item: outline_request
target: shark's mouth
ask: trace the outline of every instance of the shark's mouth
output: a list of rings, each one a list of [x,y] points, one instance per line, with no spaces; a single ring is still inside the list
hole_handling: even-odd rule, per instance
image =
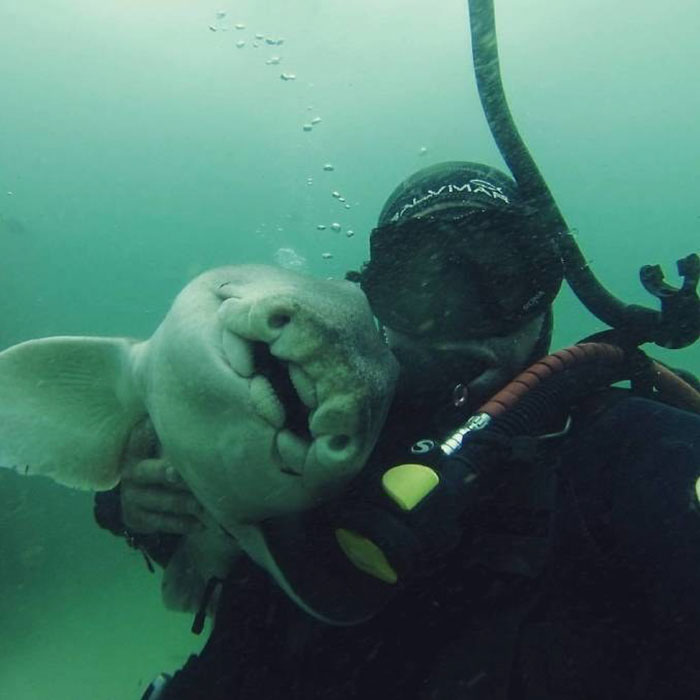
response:
[[[254,374],[264,376],[269,382],[275,394],[283,406],[285,417],[285,428],[301,439],[310,443],[313,439],[308,425],[310,409],[301,399],[290,376],[290,364],[273,356],[267,343],[255,340],[252,344]]]
[[[274,429],[270,457],[283,473],[304,477],[308,464],[315,465],[320,458],[327,464],[352,461],[350,437],[333,422],[333,404],[328,401],[319,406],[317,384],[301,362],[275,355],[269,343],[263,340],[246,339],[234,333],[224,332],[222,343],[222,359],[231,371],[247,381],[249,405],[257,416]]]
[[[311,291],[319,282],[300,278],[286,278],[286,273],[272,272],[282,277],[278,291],[256,290],[258,268],[252,268],[250,277],[231,279],[216,287],[218,326],[222,330],[221,349],[225,362],[241,381],[233,381],[231,400],[250,420],[246,444],[238,446],[241,453],[257,439],[261,452],[255,462],[269,474],[279,472],[303,478],[303,485],[289,486],[286,481],[280,482],[283,489],[303,488],[305,501],[325,496],[341,488],[360,470],[388,404],[382,397],[391,393],[396,370],[393,358],[380,342],[366,301],[352,285],[322,285],[322,292]],[[363,333],[363,323],[357,324],[363,315],[367,323]],[[243,430],[243,421],[230,431]],[[266,278],[265,286],[271,289],[275,286]],[[387,372],[376,372],[376,366]]]

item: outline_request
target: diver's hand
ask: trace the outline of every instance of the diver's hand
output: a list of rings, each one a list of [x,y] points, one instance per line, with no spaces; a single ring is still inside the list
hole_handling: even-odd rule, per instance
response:
[[[203,527],[202,521],[204,510],[173,467],[164,459],[157,458],[131,462],[123,472],[121,484],[121,505],[123,522],[130,531],[140,533],[151,533],[155,532],[185,535],[200,531]]]
[[[122,520],[127,529],[135,533],[166,533],[182,535],[200,531],[203,527],[204,510],[171,464],[165,459],[158,457],[158,439],[148,418],[133,430],[125,454],[120,490]]]

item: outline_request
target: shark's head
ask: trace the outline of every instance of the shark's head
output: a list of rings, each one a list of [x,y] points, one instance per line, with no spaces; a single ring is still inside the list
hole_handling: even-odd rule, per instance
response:
[[[387,410],[397,372],[396,361],[381,340],[364,294],[350,282],[317,280],[279,268],[252,265],[214,269],[197,278],[182,291],[151,341],[135,348],[135,372],[150,415],[167,456],[171,459],[197,497],[223,527],[306,509],[340,490],[361,468],[375,442]]]

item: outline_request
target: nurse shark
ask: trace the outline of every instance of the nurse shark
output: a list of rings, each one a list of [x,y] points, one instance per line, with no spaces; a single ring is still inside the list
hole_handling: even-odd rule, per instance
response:
[[[207,528],[200,534],[185,537],[164,576],[164,596],[169,607],[193,609],[209,575],[222,576],[239,546],[271,573],[292,598],[296,597],[277,568],[257,524],[265,519],[299,513],[339,493],[364,464],[384,422],[398,372],[397,363],[381,339],[365,296],[351,282],[314,279],[285,269],[260,265],[240,265],[213,269],[195,278],[180,293],[150,340],[96,337],[49,337],[24,342],[0,352],[0,463],[21,473],[44,475],[72,488],[103,490],[116,486],[125,465],[125,450],[135,429],[150,423],[163,452],[206,510]]]

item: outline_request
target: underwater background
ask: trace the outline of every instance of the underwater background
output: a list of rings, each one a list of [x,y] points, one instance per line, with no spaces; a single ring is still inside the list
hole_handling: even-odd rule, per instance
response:
[[[366,259],[370,231],[383,202],[398,182],[416,169],[442,160],[467,159],[504,167],[484,121],[472,75],[466,2],[299,0],[35,0],[0,0],[0,349],[33,337],[68,334],[149,337],[182,285],[211,266],[245,262],[281,263],[318,275],[339,277]],[[677,283],[674,261],[700,248],[700,41],[700,6],[696,0],[670,0],[665,4],[632,0],[496,0],[499,42],[506,91],[517,123],[597,276],[616,294],[630,302],[650,304],[636,277],[640,265],[661,262],[670,282]],[[140,555],[93,524],[91,495],[0,470],[0,697],[21,700],[51,698],[114,700],[138,698],[156,672],[178,668],[205,640],[190,634],[190,617],[165,611],[159,600],[159,577],[149,574]],[[603,327],[564,289],[556,306],[555,348]],[[656,356],[699,373],[700,346],[673,353],[648,349]]]

